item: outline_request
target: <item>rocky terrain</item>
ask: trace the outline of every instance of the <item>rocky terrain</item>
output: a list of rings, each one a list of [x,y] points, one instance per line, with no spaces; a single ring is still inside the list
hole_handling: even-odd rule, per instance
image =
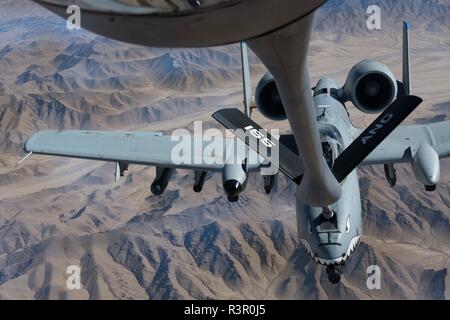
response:
[[[421,30],[431,34],[437,34],[449,31],[450,25],[450,9],[448,1],[444,0],[432,0],[428,1],[416,0],[406,0],[402,1],[394,0],[346,0],[344,1],[328,1],[317,14],[316,25],[316,35],[329,35],[333,36],[335,40],[341,41],[353,37],[367,37],[369,33],[366,26],[368,7],[375,5],[381,8],[381,26],[382,32],[377,33],[377,36],[396,39],[395,34],[392,30],[392,26],[398,25],[405,19],[409,21],[414,28],[420,28]]]
[[[449,269],[450,265],[450,160],[442,161],[442,182],[435,193],[426,193],[414,179],[409,165],[398,166],[399,184],[391,189],[384,179],[382,168],[372,167],[360,169],[365,233],[362,243],[345,267],[341,285],[330,285],[322,267],[316,265],[297,247],[293,187],[282,178],[270,198],[264,195],[261,176],[251,176],[247,190],[238,203],[229,203],[223,194],[220,175],[210,176],[203,194],[194,194],[192,190],[193,172],[179,170],[163,197],[150,195],[149,186],[155,175],[153,168],[132,166],[124,179],[114,183],[114,164],[38,156],[34,156],[18,167],[13,166],[23,155],[23,144],[30,135],[42,129],[147,130],[168,132],[179,127],[191,128],[194,120],[204,120],[207,126],[218,126],[209,118],[212,112],[225,106],[240,106],[242,98],[239,46],[189,50],[154,49],[128,45],[99,37],[84,31],[68,31],[64,22],[27,0],[2,0],[0,7],[0,299],[203,299],[207,298],[222,299],[445,299],[450,297]],[[405,0],[369,1],[382,7],[382,30],[370,31],[365,28],[367,0],[329,1],[318,13],[309,60],[313,81],[326,74],[343,83],[350,67],[365,57],[384,61],[399,77],[401,73],[401,20],[408,19],[412,24],[413,91],[426,101],[407,123],[420,123],[450,119],[450,1]],[[66,290],[66,271],[68,265],[80,265],[82,270],[82,290]],[[366,268],[374,264],[381,266],[382,290],[368,290]],[[266,70],[252,54],[252,73],[254,85]],[[288,130],[287,122],[272,123],[255,112],[255,120],[266,126]],[[352,120],[362,127],[372,119],[351,107]]]

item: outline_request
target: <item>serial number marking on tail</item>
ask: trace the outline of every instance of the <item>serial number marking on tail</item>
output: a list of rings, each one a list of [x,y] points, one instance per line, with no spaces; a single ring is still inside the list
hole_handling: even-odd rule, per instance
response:
[[[268,138],[263,135],[259,130],[250,125],[244,128],[245,131],[249,131],[252,136],[260,140],[266,147],[271,148],[277,145],[276,144]]]

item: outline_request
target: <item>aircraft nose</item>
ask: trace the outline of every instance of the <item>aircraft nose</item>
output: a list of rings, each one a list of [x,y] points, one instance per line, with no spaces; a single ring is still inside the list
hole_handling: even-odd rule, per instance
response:
[[[333,261],[334,262],[339,263],[340,259],[345,255],[345,249],[340,242],[340,234],[336,232],[323,232],[318,234],[319,238],[319,252],[318,254],[320,262],[329,262]]]
[[[343,262],[345,258],[345,252],[342,246],[342,245],[335,243],[328,243],[324,244],[321,244],[319,248],[319,253],[315,255],[314,260],[319,263],[323,265],[330,265],[339,264]]]
[[[319,238],[319,242],[321,246],[326,245],[335,244],[339,244],[340,246],[340,233],[338,232],[322,232],[318,234]]]
[[[350,243],[347,245],[342,243],[336,242],[337,243],[329,242],[324,242],[319,245],[319,253],[314,259],[318,262],[325,265],[333,265],[340,264],[344,263],[347,259],[354,251],[357,247],[360,241],[361,237],[360,235],[351,239]]]

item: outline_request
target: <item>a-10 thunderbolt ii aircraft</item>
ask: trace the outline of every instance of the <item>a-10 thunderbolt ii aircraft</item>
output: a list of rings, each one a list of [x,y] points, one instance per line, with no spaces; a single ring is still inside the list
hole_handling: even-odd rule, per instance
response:
[[[226,146],[213,155],[204,155],[209,142],[193,137],[191,143],[201,147],[190,154],[191,161],[176,164],[171,154],[178,143],[160,133],[141,132],[43,131],[29,137],[24,150],[30,153],[109,161],[116,163],[116,180],[123,174],[130,164],[150,165],[156,167],[156,177],[150,188],[154,194],[162,194],[176,168],[195,170],[194,191],[201,192],[208,171],[221,172],[224,190],[230,201],[237,201],[240,193],[244,191],[249,172],[263,169],[269,164],[274,165],[297,185],[296,204],[298,236],[307,253],[316,262],[326,266],[330,281],[334,283],[341,281],[341,267],[356,248],[362,236],[361,202],[356,167],[363,165],[384,165],[386,177],[392,186],[396,181],[394,163],[411,163],[415,177],[431,192],[439,181],[439,158],[450,157],[450,121],[423,125],[398,126],[423,100],[410,94],[409,67],[408,28],[404,25],[404,57],[403,82],[397,81],[388,67],[374,60],[363,60],[350,71],[344,86],[340,88],[329,78],[322,78],[312,90],[306,60],[314,12],[326,0],[167,0],[79,0],[82,27],[107,37],[135,44],[164,47],[203,47],[245,41],[271,72],[261,79],[257,86],[255,96],[256,106],[263,115],[273,120],[288,119],[292,130],[291,136],[273,137],[250,119],[251,90],[246,45],[242,45],[245,114],[236,109],[220,110],[212,116],[228,129],[240,129],[233,132],[250,147],[235,153],[231,162]],[[366,130],[352,127],[345,105],[348,101],[365,113],[382,113]],[[60,0],[34,0],[63,17],[67,17],[67,7],[72,1]],[[264,176],[265,191],[269,193],[273,186],[275,175]],[[249,137],[253,137],[261,143],[252,143]],[[195,161],[199,157],[204,161]]]

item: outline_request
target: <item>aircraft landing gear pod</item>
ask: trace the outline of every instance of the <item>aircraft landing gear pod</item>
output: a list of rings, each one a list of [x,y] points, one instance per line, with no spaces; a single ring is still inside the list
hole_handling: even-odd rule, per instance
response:
[[[239,196],[245,189],[247,181],[247,175],[242,165],[238,164],[226,164],[222,171],[222,175],[223,187],[229,201],[232,202],[238,202]]]
[[[427,143],[422,143],[415,154],[411,163],[413,170],[415,176],[418,181],[424,185],[426,191],[435,191],[437,184],[440,178],[440,164],[439,157],[434,148]]]

